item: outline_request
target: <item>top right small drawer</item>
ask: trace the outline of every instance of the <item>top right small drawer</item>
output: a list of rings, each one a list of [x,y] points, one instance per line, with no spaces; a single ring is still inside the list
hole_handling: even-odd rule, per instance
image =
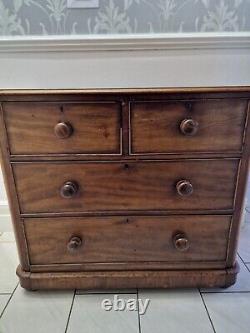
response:
[[[241,152],[244,138],[245,126],[247,115],[248,101],[245,99],[207,99],[209,100],[175,101],[139,101],[130,103],[130,150],[131,154],[157,154],[180,153],[205,153],[222,152],[226,153],[237,152]]]

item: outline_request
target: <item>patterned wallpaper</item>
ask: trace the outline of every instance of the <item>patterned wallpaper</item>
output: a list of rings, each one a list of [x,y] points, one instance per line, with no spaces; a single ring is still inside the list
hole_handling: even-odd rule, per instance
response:
[[[100,0],[100,7],[97,9],[67,9],[67,0],[0,0],[0,35],[4,36],[15,35],[42,35],[65,34],[96,34],[131,33],[188,32],[229,31],[250,31],[250,0]]]

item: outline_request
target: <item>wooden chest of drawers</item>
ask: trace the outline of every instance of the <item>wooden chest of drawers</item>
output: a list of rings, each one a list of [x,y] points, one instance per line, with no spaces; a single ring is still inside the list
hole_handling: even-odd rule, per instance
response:
[[[250,103],[250,88],[206,88],[200,89],[171,89],[56,91],[0,91],[1,108],[0,129],[2,163],[20,259],[20,265],[17,271],[22,286],[27,289],[100,288],[211,287],[225,287],[234,284],[238,270],[236,259],[237,244],[250,152],[250,126],[248,122]]]

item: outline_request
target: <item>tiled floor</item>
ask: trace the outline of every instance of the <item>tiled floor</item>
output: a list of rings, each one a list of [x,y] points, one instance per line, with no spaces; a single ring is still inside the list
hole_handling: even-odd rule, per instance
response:
[[[226,289],[199,290],[195,289],[189,290],[128,290],[121,292],[117,291],[101,292],[72,291],[56,292],[28,292],[19,287],[15,272],[17,261],[16,250],[13,235],[6,233],[0,236],[0,333],[73,333],[77,332],[90,333],[135,333],[172,333],[177,332],[204,333],[208,332],[227,333],[250,333],[250,327],[250,225],[249,221],[242,227],[239,250],[239,261],[241,270],[236,284],[230,288]],[[145,301],[151,299],[145,314],[140,314],[138,310],[130,311],[104,311],[101,306],[103,300],[108,299],[113,300],[116,293],[120,299],[127,301],[132,299]]]

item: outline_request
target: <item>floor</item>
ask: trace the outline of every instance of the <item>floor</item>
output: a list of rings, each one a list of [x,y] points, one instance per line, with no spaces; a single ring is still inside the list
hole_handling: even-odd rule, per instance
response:
[[[122,292],[115,290],[104,293],[100,291],[94,292],[73,291],[59,292],[27,292],[20,287],[15,274],[15,270],[18,262],[13,233],[5,233],[0,236],[0,333],[65,333],[83,332],[88,333],[124,333],[153,333],[172,333],[177,332],[204,333],[208,332],[227,333],[250,333],[250,327],[250,207],[246,207],[246,222],[241,231],[238,258],[241,268],[237,283],[228,289],[200,290],[196,289],[186,290],[154,290],[150,291],[144,290],[127,290]],[[141,307],[136,310],[132,308],[121,311],[106,311],[101,307],[102,301],[107,299],[113,301],[116,294],[124,302],[134,300],[138,305],[137,300],[151,300],[144,315]]]

